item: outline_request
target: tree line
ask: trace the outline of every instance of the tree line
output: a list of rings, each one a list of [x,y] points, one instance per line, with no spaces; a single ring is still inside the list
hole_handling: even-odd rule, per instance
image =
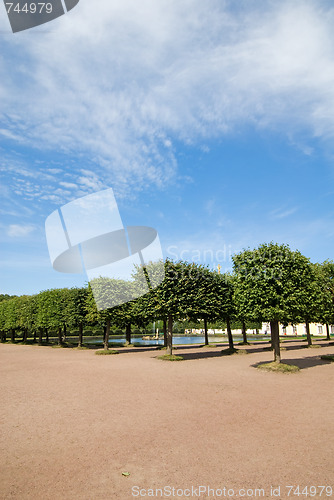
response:
[[[247,249],[233,256],[233,269],[231,273],[220,273],[200,264],[168,260],[163,263],[164,279],[156,288],[149,287],[148,292],[141,296],[142,281],[147,275],[151,277],[162,268],[151,262],[143,269],[138,268],[134,271],[132,283],[108,278],[97,278],[86,287],[47,290],[31,296],[26,295],[17,297],[0,296],[0,338],[3,342],[9,337],[14,343],[17,331],[23,332],[23,342],[32,332],[41,345],[44,336],[48,342],[49,331],[57,332],[58,344],[62,345],[64,336],[68,328],[78,328],[78,346],[83,345],[83,328],[88,325],[99,325],[104,331],[104,348],[108,349],[111,325],[126,329],[126,343],[131,344],[131,328],[135,325],[140,328],[155,320],[163,320],[164,339],[168,354],[172,354],[173,323],[178,320],[199,321],[204,322],[205,344],[208,344],[208,324],[219,321],[226,323],[230,352],[234,351],[231,323],[237,321],[242,324],[243,342],[247,344],[246,325],[252,322],[270,322],[274,361],[281,362],[278,323],[287,324],[305,323],[308,345],[312,344],[309,326],[311,322],[320,322],[327,325],[327,338],[330,338],[329,325],[334,323],[334,263],[328,260],[321,264],[314,264],[298,251],[292,251],[289,246],[272,243],[266,243],[253,250]],[[105,305],[103,310],[98,310],[97,305],[102,299]],[[129,301],[124,300],[125,294],[129,294]]]

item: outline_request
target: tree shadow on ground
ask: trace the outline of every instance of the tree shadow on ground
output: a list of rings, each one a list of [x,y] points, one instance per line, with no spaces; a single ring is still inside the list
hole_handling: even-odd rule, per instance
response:
[[[118,350],[120,354],[130,353],[134,353],[152,351],[156,352],[156,349],[151,349],[153,348],[149,346],[137,347],[117,346],[113,346],[109,345],[109,350]],[[103,346],[98,346],[100,347],[93,347],[92,349],[96,351],[99,350],[103,350]]]
[[[311,368],[317,366],[327,365],[333,363],[330,361],[324,360],[319,357],[321,356],[309,356],[307,357],[302,358],[286,359],[282,359],[282,363],[290,365],[294,365],[296,366],[301,370]],[[253,367],[257,367],[264,364],[268,363],[268,361],[261,361],[261,362],[250,365]]]
[[[307,343],[307,342],[297,345],[281,345],[281,348],[284,347],[284,350],[289,351],[299,350],[306,349],[310,349],[323,348],[330,347],[334,345],[334,343],[330,342],[317,342],[313,341],[312,345],[309,347]]]
[[[304,342],[292,345],[285,345],[289,342],[284,343],[280,345],[281,349],[282,352],[287,351],[291,351],[307,349],[312,349],[312,347],[308,347],[308,346],[307,342]],[[250,347],[246,347],[248,352],[250,353],[254,353],[262,351],[272,352],[272,348],[271,350],[270,345],[268,346],[259,346],[259,350],[254,346]],[[317,342],[313,341],[313,346],[321,348],[325,348],[334,345],[334,343],[328,342]]]
[[[233,356],[242,356],[242,354],[223,355],[222,353],[222,349],[218,349],[220,348],[210,351],[202,351],[204,350],[193,352],[183,352],[183,348],[181,353],[178,349],[175,353],[173,349],[173,354],[175,354],[178,356],[182,356],[185,361],[195,360],[200,359],[217,358],[218,357],[223,359],[226,358]],[[160,353],[158,356],[161,355]]]

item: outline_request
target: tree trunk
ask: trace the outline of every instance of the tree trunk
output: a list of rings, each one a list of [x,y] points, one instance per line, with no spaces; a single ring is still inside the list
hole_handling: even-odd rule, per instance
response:
[[[63,329],[63,334],[62,341],[64,342],[66,341],[67,329],[66,325],[64,322]]]
[[[131,343],[131,324],[127,324],[126,327],[126,345],[130,345]]]
[[[6,340],[6,333],[5,331],[1,331],[1,336],[0,334],[1,340],[1,342],[5,342]]]
[[[109,342],[110,328],[110,320],[108,317],[107,321],[105,333],[104,344],[104,349],[107,350],[108,350],[109,346]]]
[[[330,334],[329,325],[330,324],[326,323],[326,331],[327,335],[326,340],[330,340]]]
[[[204,317],[204,324],[205,340],[205,345],[208,345],[209,344],[208,339],[208,332],[207,323],[207,319],[208,318]]]
[[[229,349],[234,350],[233,338],[231,329],[230,320],[228,317],[226,320],[227,330],[229,345]]]
[[[249,343],[247,341],[246,326],[245,321],[242,321],[242,329],[243,343],[245,344]]]
[[[105,341],[106,334],[107,328],[104,324],[103,331],[103,344]]]
[[[39,328],[39,334],[38,345],[40,345],[41,347],[43,340],[43,329],[41,328]]]
[[[15,340],[15,329],[12,328],[10,331],[11,338],[11,342],[13,342],[14,344]]]
[[[36,329],[34,329],[33,338],[33,342],[35,343],[37,339],[37,336]]]
[[[164,343],[164,347],[167,347],[167,323],[166,319],[163,319],[163,327]]]
[[[48,344],[49,342],[49,335],[48,328],[45,328],[46,343]]]
[[[25,342],[27,341],[28,335],[28,331],[26,327],[23,332],[23,337],[22,341]]]
[[[309,346],[312,345],[312,339],[310,333],[310,326],[309,321],[306,321],[306,332],[308,344]]]
[[[166,354],[168,355],[172,355],[172,349],[173,331],[173,317],[172,315],[168,315],[168,321],[167,340],[167,347]]]
[[[58,345],[61,346],[62,346],[62,329],[63,328],[59,327],[58,332]]]
[[[78,347],[82,347],[83,343],[83,324],[81,323],[79,323],[79,332],[78,343]]]
[[[277,320],[273,321],[270,321],[271,339],[272,346],[274,351],[274,361],[278,363],[282,362],[281,361],[280,347],[279,336],[279,325]]]

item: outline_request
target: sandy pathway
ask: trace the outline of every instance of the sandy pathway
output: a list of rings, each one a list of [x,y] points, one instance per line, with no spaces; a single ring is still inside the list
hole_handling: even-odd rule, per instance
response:
[[[122,349],[119,356],[95,356],[94,351],[80,351],[33,346],[0,345],[1,393],[1,440],[0,499],[84,499],[88,500],[150,498],[148,488],[175,487],[174,498],[240,498],[240,488],[263,488],[266,494],[246,492],[244,498],[298,498],[287,491],[286,485],[314,486],[321,485],[334,485],[334,435],[333,431],[334,411],[333,397],[334,379],[334,365],[319,360],[319,354],[334,353],[334,346],[307,350],[304,343],[299,343],[300,349],[286,350],[283,355],[303,368],[300,373],[290,375],[261,372],[250,365],[272,359],[272,353],[251,347],[254,352],[244,356],[220,357],[218,348],[179,348],[174,354],[184,354],[186,360],[178,363],[163,362],[154,358],[161,352],[150,349]],[[281,486],[280,494],[275,497],[270,492],[271,486]],[[155,498],[173,498],[173,491],[166,489],[164,497],[158,494]],[[198,489],[200,485],[217,490],[216,494]],[[131,472],[129,477],[121,476],[124,471]]]

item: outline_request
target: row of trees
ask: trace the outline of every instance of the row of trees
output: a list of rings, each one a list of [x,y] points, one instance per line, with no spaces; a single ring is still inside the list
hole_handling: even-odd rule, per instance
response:
[[[298,251],[292,251],[288,246],[271,243],[260,245],[256,250],[246,250],[233,256],[233,272],[222,274],[195,263],[166,261],[164,265],[164,279],[158,287],[133,300],[114,306],[120,296],[130,292],[129,298],[136,297],[146,275],[154,276],[159,270],[156,264],[148,264],[144,270],[138,268],[133,275],[133,283],[99,277],[93,282],[94,296],[90,285],[85,288],[47,290],[33,296],[14,297],[0,301],[0,329],[2,341],[9,335],[14,342],[16,330],[23,331],[23,341],[27,338],[29,332],[37,332],[40,344],[44,335],[48,338],[49,330],[57,331],[60,345],[66,329],[76,327],[79,331],[79,346],[82,345],[83,329],[86,324],[97,324],[104,328],[104,346],[107,350],[111,325],[126,329],[126,341],[131,343],[131,326],[144,327],[148,322],[158,319],[163,320],[165,344],[168,354],[172,354],[173,323],[178,320],[204,321],[205,343],[208,344],[208,323],[220,321],[226,324],[230,350],[234,350],[231,322],[237,320],[242,324],[243,338],[246,343],[246,323],[268,321],[271,326],[271,336],[275,361],[281,362],[278,323],[306,323],[308,343],[312,343],[309,328],[310,322],[317,321],[328,325],[334,323],[334,263],[328,260],[322,264],[313,264]],[[99,312],[96,305],[102,301],[106,306]],[[326,333],[329,339],[329,328]]]

